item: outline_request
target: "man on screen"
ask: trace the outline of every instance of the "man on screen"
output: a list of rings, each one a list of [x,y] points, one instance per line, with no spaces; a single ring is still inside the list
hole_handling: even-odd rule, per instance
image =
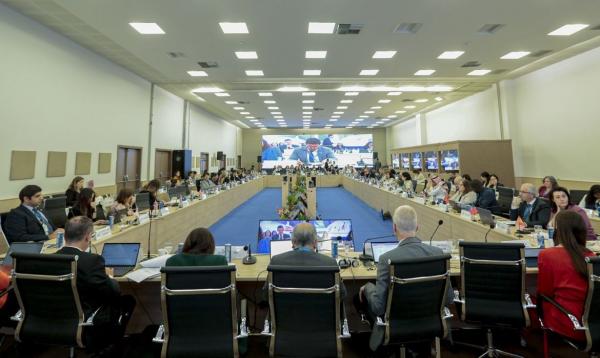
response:
[[[318,138],[308,138],[306,141],[306,146],[301,148],[296,148],[292,153],[289,160],[297,160],[305,164],[320,163],[327,159],[335,160],[336,159],[333,151],[329,148],[320,145],[321,143]]]
[[[276,233],[272,235],[271,239],[274,240],[285,240],[290,239],[290,235],[284,232],[284,228],[283,225],[278,225]]]

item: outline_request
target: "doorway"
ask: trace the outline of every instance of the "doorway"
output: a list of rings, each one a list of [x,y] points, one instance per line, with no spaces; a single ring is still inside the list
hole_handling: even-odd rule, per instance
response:
[[[203,174],[209,170],[209,153],[202,152],[201,154],[200,152],[200,164],[199,166],[200,174]]]
[[[241,169],[242,167],[241,162],[242,164],[242,157],[243,156],[239,155],[237,157],[237,169]]]
[[[117,154],[116,175],[116,180],[117,192],[126,188],[135,191],[141,186],[141,169],[142,147],[136,147],[118,146]]]
[[[154,178],[159,180],[162,183],[170,179],[172,164],[172,150],[156,149],[155,156]]]

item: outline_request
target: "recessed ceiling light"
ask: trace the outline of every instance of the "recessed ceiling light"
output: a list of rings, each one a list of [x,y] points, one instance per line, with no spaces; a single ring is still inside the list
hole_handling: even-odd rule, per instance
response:
[[[336,23],[328,22],[309,22],[308,29],[308,33],[319,34],[330,34],[334,33]]]
[[[268,107],[267,108],[267,109],[272,110],[277,110],[280,108],[277,106],[270,106]]]
[[[277,91],[282,92],[299,92],[306,91],[307,89],[307,88],[299,86],[284,86],[279,88],[278,87]]]
[[[382,124],[385,122],[379,121],[377,122],[374,123],[376,124]]]
[[[361,76],[371,76],[378,75],[376,74],[380,71],[377,69],[364,69],[366,70],[361,70],[359,74]]]
[[[388,118],[384,118],[380,120],[383,122],[390,121],[390,119]]]
[[[204,71],[187,71],[188,74],[193,77],[205,77],[209,75]]]
[[[306,97],[315,96],[315,92],[304,92],[303,91],[302,96]],[[304,90],[306,90],[305,88]]]
[[[236,104],[239,102],[235,101],[225,101],[226,104]]]
[[[280,122],[285,122],[285,120],[283,119],[278,119],[275,121]]]
[[[263,126],[261,126],[260,129],[263,130],[267,130],[267,128]]]
[[[235,52],[235,54],[238,59],[257,59],[258,57],[256,52],[254,51],[239,51]]]
[[[379,106],[374,106],[370,107],[370,109],[380,109],[383,107]]]
[[[479,70],[475,70],[468,73],[467,75],[472,76],[482,76],[487,74],[491,72],[491,70],[487,69],[477,69]]]
[[[258,95],[262,97],[269,97],[273,96],[271,92],[259,92]]]
[[[328,120],[331,122],[335,122],[339,120],[336,118],[332,118]]]
[[[438,59],[456,59],[463,55],[464,53],[464,51],[446,51],[444,52],[438,56]]]
[[[389,103],[392,101],[388,99],[382,99],[377,101],[379,102],[377,103],[383,103],[381,104]]]
[[[356,96],[360,93],[358,92],[347,92],[346,91],[345,96]]]
[[[192,92],[197,93],[214,93],[223,92],[223,89],[216,87],[199,87],[197,88],[192,90]]]
[[[348,106],[337,106],[336,109],[348,109]]]
[[[428,99],[418,99],[414,101],[417,103],[424,103],[428,102]]]
[[[302,118],[309,119],[310,119],[313,117],[309,115],[305,115],[307,116],[302,116]]]
[[[441,97],[436,97],[435,100],[438,101],[438,102],[443,100],[443,98]]]
[[[501,59],[519,59],[526,56],[530,54],[532,52],[524,51],[512,51],[514,52],[510,52],[501,57]]]
[[[138,33],[148,35],[165,34],[165,33],[160,26],[156,23],[150,23],[133,22],[128,24],[135,29]]]
[[[305,58],[310,59],[322,59],[326,58],[327,52],[328,51],[305,51]]]
[[[221,97],[230,97],[230,95],[228,93],[224,92],[219,92],[215,93],[216,96]]]
[[[402,94],[402,92],[388,92],[387,95],[390,96],[398,96]]]
[[[302,103],[305,104],[311,104],[315,102],[314,100],[302,100]]]
[[[340,115],[331,115],[333,116],[329,116],[332,118],[340,118]]]
[[[304,115],[312,115],[312,112],[310,111],[305,111],[301,113]]]
[[[406,113],[406,111],[402,110],[397,110],[399,111],[395,111],[395,113],[400,114]]]
[[[245,112],[240,112],[240,114],[245,115],[249,115],[252,113],[248,112],[244,111]]]
[[[282,113],[278,111],[273,111],[269,113],[272,113],[270,114],[277,115],[281,115]]]
[[[419,70],[413,74],[416,76],[427,76],[431,75],[436,72],[435,70],[425,69],[421,70]]]
[[[349,126],[351,125],[344,127],[347,129],[352,129],[353,127],[354,126]]]
[[[245,107],[233,107],[234,110],[245,110]]]
[[[408,105],[403,107],[406,109],[413,109],[417,107],[413,105],[412,105]]]
[[[549,33],[548,34],[548,35],[553,36],[569,36],[575,33],[588,27],[590,25],[586,24],[567,24]]]
[[[366,111],[363,113],[368,114],[372,114],[376,112],[374,111]]]
[[[365,120],[362,118],[357,118],[356,120],[355,118],[355,122],[360,122]]]
[[[397,115],[389,115],[386,117],[391,118],[397,118]]]
[[[308,76],[319,76],[321,74],[321,70],[304,70],[303,73],[303,75]]]
[[[273,115],[273,118],[277,119],[281,119],[285,117],[279,115],[275,115],[274,117]]]
[[[302,109],[305,110],[313,110],[313,107],[311,106],[303,106]]]
[[[398,51],[377,51],[373,54],[372,58],[377,59],[386,59],[393,58],[397,52]]]
[[[349,103],[353,103],[353,100],[349,99],[345,99],[347,100],[341,100],[340,103],[343,103],[347,104]]]
[[[361,115],[358,117],[363,118],[369,118],[369,116],[365,115]]]
[[[244,118],[249,119],[253,119],[256,117],[252,116],[247,116]]]
[[[247,76],[264,76],[264,74],[262,70],[246,70],[245,72]]]
[[[336,111],[334,112],[333,113],[333,114],[340,115],[344,114],[344,112],[342,111]]]
[[[224,34],[248,34],[249,32],[247,26],[245,22],[220,22],[219,24]]]
[[[259,121],[255,119],[251,119],[250,122],[259,122]]]
[[[273,100],[265,100],[264,103],[267,104],[274,104],[277,102]]]

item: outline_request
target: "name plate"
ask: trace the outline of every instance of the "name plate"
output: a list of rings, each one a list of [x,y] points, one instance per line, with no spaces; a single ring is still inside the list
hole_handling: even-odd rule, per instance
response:
[[[503,233],[509,233],[509,229],[510,227],[507,223],[499,221],[496,223],[495,231],[496,230]]]
[[[110,236],[112,233],[110,226],[107,226],[95,231],[96,236],[96,240],[106,237]]]
[[[441,203],[439,205],[438,203],[438,208],[443,211],[446,212],[448,212],[448,205]]]
[[[472,220],[472,216],[469,210],[461,210],[461,217],[465,219]]]
[[[190,204],[191,203],[187,200],[183,200],[185,201],[182,201],[182,208],[188,207]]]
[[[419,197],[415,197],[414,200],[417,203],[424,205],[425,203],[425,198]]]
[[[452,252],[452,245],[451,241],[446,240],[438,241],[434,240],[432,241],[431,242],[431,246],[439,248],[446,254],[448,254]]]
[[[150,221],[150,217],[148,212],[139,215],[139,224],[144,224],[149,222]]]
[[[162,216],[168,215],[169,213],[169,209],[168,207],[164,207],[160,209],[160,212]]]

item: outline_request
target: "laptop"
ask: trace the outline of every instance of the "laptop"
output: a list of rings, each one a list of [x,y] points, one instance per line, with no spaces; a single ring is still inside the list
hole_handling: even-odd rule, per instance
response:
[[[272,258],[273,256],[281,254],[293,250],[292,241],[290,240],[273,240],[271,241],[270,242],[270,257]]]
[[[371,243],[374,261],[376,264],[379,263],[380,256],[389,251],[397,247],[398,246],[398,242],[373,242]]]
[[[481,208],[477,208],[479,215],[481,223],[487,226],[488,226],[495,223],[494,217],[493,216],[490,210],[485,209]]]
[[[537,268],[538,266],[538,257],[541,250],[544,250],[541,248],[525,248],[525,255],[526,267]]]
[[[102,250],[102,255],[105,260],[105,266],[113,269],[115,277],[123,276],[134,269],[137,264],[140,247],[140,243],[105,243]]]
[[[12,266],[13,260],[11,255],[13,252],[24,253],[33,253],[40,254],[43,248],[43,242],[15,242],[10,246],[2,264],[6,266]]]

